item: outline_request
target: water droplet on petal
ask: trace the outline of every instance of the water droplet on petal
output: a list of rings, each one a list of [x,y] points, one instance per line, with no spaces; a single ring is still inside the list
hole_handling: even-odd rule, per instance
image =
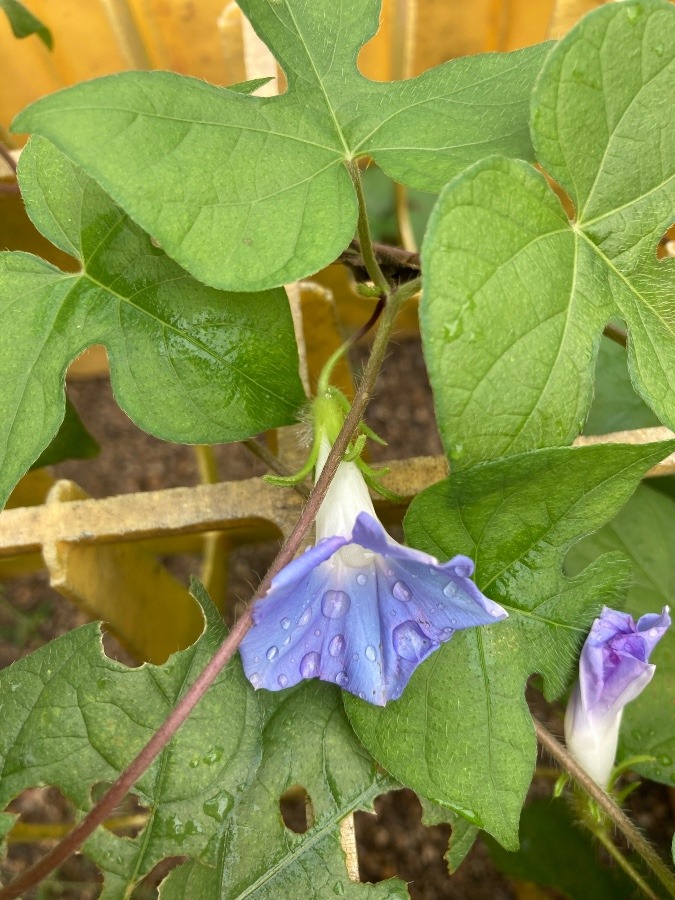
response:
[[[329,653],[332,657],[336,657],[342,655],[344,651],[345,647],[345,639],[341,634],[337,634],[331,641],[329,645]]]
[[[359,574],[356,579],[358,584],[364,586],[367,582],[367,578],[364,574]]]
[[[410,601],[412,597],[412,592],[408,586],[402,581],[397,581],[394,585],[392,592],[394,597],[398,600],[404,602]]]
[[[256,663],[260,662],[260,657],[257,655],[256,654],[253,658],[253,662]]]
[[[365,652],[366,658],[371,661],[376,661],[376,649],[370,645],[366,647]]]
[[[266,654],[267,659],[271,662],[277,657],[279,652],[277,646],[271,646],[268,650]]]
[[[278,676],[278,682],[281,688],[283,688],[287,687],[288,683],[288,676],[283,673]]]
[[[336,678],[336,682],[340,687],[345,686],[348,682],[348,677],[346,672],[342,671],[337,674]]]
[[[323,596],[321,609],[323,614],[326,618],[333,619],[339,618],[343,616],[348,612],[351,605],[351,600],[348,594],[342,591],[327,591]]]
[[[353,659],[354,661],[358,661],[359,657],[359,654],[357,653],[353,653]]]
[[[417,661],[423,658],[431,644],[431,642],[423,633],[419,627],[415,622],[409,620],[397,626],[393,631],[392,637],[394,648],[399,656],[410,661]]]
[[[284,630],[288,630],[291,626],[291,622],[289,618],[285,617],[280,620],[280,624],[281,626]]]
[[[289,636],[285,638],[283,642],[283,646],[287,646],[291,641],[291,637]]]
[[[301,627],[307,625],[311,618],[312,612],[311,607],[308,607],[302,614],[298,620],[297,625]]]
[[[450,581],[443,590],[443,594],[447,597],[451,598],[456,597],[459,591],[458,586],[454,582]]]
[[[302,678],[311,678],[315,677],[319,674],[320,664],[320,654],[316,650],[308,653],[301,659],[299,672]]]
[[[254,672],[249,677],[249,681],[250,681],[252,685],[257,686],[260,682],[260,677],[258,673]]]
[[[321,629],[316,628],[314,632],[314,635],[318,637],[321,635]]]
[[[466,562],[464,563],[459,563],[454,566],[454,570],[457,576],[464,578],[471,576],[474,568],[472,563]]]

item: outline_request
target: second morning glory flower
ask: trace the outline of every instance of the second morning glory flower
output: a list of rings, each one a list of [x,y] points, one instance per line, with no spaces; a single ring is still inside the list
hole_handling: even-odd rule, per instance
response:
[[[615,758],[622,715],[624,706],[639,695],[651,680],[656,667],[648,662],[650,654],[671,623],[668,606],[659,614],[644,614],[636,623],[630,615],[604,607],[599,617],[595,620],[581,653],[579,664],[579,678],[567,707],[565,719],[565,736],[568,749],[593,779],[604,788],[609,784]]]
[[[378,521],[363,476],[354,462],[341,462],[316,519],[317,544],[284,568],[273,580],[267,596],[253,607],[254,624],[239,646],[246,674],[254,687],[278,690],[315,677],[331,682],[378,706],[399,698],[416,667],[459,629],[495,623],[508,615],[502,607],[485,597],[470,578],[475,566],[467,556],[457,556],[443,564],[428,554],[400,545],[391,538]],[[321,470],[331,446],[326,437],[320,443],[317,473]]]

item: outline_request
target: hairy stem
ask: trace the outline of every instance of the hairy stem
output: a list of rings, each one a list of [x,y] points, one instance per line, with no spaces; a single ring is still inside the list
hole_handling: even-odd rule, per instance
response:
[[[359,167],[357,161],[352,161],[347,166],[357,194],[359,209],[358,225],[357,227],[361,251],[367,272],[376,287],[385,295],[389,294],[391,287],[376,258],[371,237],[366,211],[365,200]]]
[[[533,716],[534,726],[539,742],[547,751],[588,795],[593,799],[649,867],[667,890],[670,896],[675,897],[675,876],[651,845],[610,796],[592,779],[559,741]]]
[[[397,313],[402,303],[420,289],[420,280],[405,284],[389,296],[364,374],[355,396],[353,404],[336,439],[325,465],[292,532],[256,591],[252,602],[202,671],[157,731],[87,816],[56,846],[33,866],[0,891],[0,900],[14,900],[38,883],[71,856],[110,814],[172,738],[234,654],[252,624],[252,603],[265,596],[275,575],[295,557],[312,525],[338,466],[363,416],[384,358]]]
[[[625,330],[609,322],[604,328],[603,334],[621,346],[625,348],[627,347],[627,334]]]
[[[594,835],[599,842],[620,867],[634,882],[649,900],[658,900],[657,896],[639,873],[632,865],[622,852],[618,849],[605,829],[601,827],[595,827],[588,825]]]
[[[270,470],[283,477],[287,477],[293,475],[290,469],[281,462],[268,448],[265,444],[254,438],[242,442],[245,447],[254,455],[264,463]],[[301,484],[295,484],[291,486],[296,492],[306,500],[309,496],[309,491]]]

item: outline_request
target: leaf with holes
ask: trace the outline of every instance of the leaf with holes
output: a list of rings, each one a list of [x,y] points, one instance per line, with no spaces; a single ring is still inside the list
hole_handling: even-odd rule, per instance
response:
[[[110,659],[103,653],[99,626],[93,623],[70,632],[0,672],[0,809],[26,788],[45,784],[57,786],[81,811],[91,807],[91,789],[96,783],[113,781],[144,745],[213,654],[225,635],[220,616],[200,585],[195,590],[208,620],[204,634],[193,646],[174,655],[162,666],[147,664],[133,670]],[[184,854],[202,856],[250,776],[258,760],[263,708],[235,660],[227,667],[187,721],[134,788],[142,803],[151,808],[149,818],[140,835],[133,840],[99,829],[85,845],[85,852],[105,871],[105,898],[127,897],[133,887],[163,858]]]
[[[20,252],[0,253],[0,380],[4,386],[0,400],[0,503],[57,432],[64,416],[66,368],[81,351],[93,343],[104,343],[109,355],[113,389],[120,405],[141,428],[163,439],[195,444],[242,440],[265,429],[291,422],[304,399],[298,372],[298,359],[291,314],[284,290],[278,289],[255,296],[220,292],[195,281],[150,240],[95,183],[46,140],[37,137],[23,151],[18,172],[28,212],[38,229],[61,249],[82,262],[80,273],[64,273],[34,256]]]
[[[507,54],[491,54],[454,60],[407,81],[384,83],[368,81],[355,66],[360,48],[377,30],[381,0],[241,0],[239,5],[280,62],[289,86],[281,97],[245,97],[197,80],[161,72],[123,73],[76,86],[38,101],[17,117],[13,129],[39,133],[51,139],[88,172],[184,267],[205,283],[226,289],[251,291],[288,282],[314,272],[335,260],[354,235],[357,218],[356,196],[346,164],[370,155],[390,177],[413,187],[436,191],[467,164],[495,151],[531,159],[532,149],[527,127],[529,96],[548,46],[543,45]]]
[[[376,764],[357,741],[344,713],[338,688],[314,681],[283,693],[264,730],[262,758],[254,779],[240,795],[230,820],[225,824],[218,849],[215,868],[198,862],[189,862],[172,872],[160,890],[161,900],[181,900],[187,896],[210,900],[302,898],[321,900],[335,896],[381,900],[408,900],[405,884],[395,879],[377,885],[357,884],[349,880],[340,841],[340,822],[357,809],[370,809],[376,795],[400,786],[378,771]],[[279,805],[280,798],[293,787],[306,802],[307,829],[297,834],[283,823]]]
[[[462,552],[476,561],[476,582],[482,591],[509,611],[509,618],[498,624],[458,632],[416,670],[401,699],[380,709],[345,693],[346,709],[358,736],[377,760],[398,779],[430,799],[447,806],[495,836],[508,850],[518,847],[518,817],[532,777],[536,756],[536,740],[524,694],[527,678],[534,673],[542,674],[547,698],[558,697],[571,678],[576,656],[592,619],[603,604],[613,605],[630,572],[621,554],[606,554],[574,579],[562,576],[562,559],[572,543],[607,522],[628,499],[644,472],[675,447],[673,442],[639,446],[612,445],[542,450],[474,467],[424,491],[413,501],[404,523],[409,543],[444,560]]]
[[[458,467],[528,449],[571,442],[582,427],[591,400],[593,363],[603,327],[612,317],[624,319],[629,330],[628,365],[634,388],[663,422],[675,428],[675,261],[656,259],[656,247],[675,209],[675,118],[672,113],[671,89],[675,66],[675,8],[665,0],[629,0],[605,5],[582,20],[551,52],[536,83],[532,107],[532,136],[539,164],[568,191],[577,212],[572,222],[542,175],[525,163],[496,157],[479,163],[446,187],[432,216],[423,251],[425,286],[421,318],[424,344],[444,446]]]
[[[672,543],[675,532],[675,500],[644,484],[619,514],[601,530],[587,538],[571,551],[569,564],[573,571],[594,560],[599,554],[609,550],[620,550],[629,555],[632,565],[632,576],[625,608],[636,619],[645,613],[660,612],[664,605],[675,606],[675,560],[672,550]],[[648,777],[672,786],[675,782],[675,633],[671,627],[657,646],[649,660],[657,666],[653,680],[638,698],[626,706],[622,720],[619,759],[645,754],[654,755],[654,762],[634,767]]]

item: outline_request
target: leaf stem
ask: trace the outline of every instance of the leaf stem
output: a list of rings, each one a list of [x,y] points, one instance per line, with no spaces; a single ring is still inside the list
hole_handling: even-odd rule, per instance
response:
[[[10,152],[1,141],[0,144],[0,155],[8,165],[14,174],[16,176],[17,168],[17,164],[14,158]]]
[[[603,334],[621,346],[625,348],[627,347],[627,334],[625,330],[611,323],[607,323],[604,327]]]
[[[259,459],[272,471],[278,475],[285,478],[294,475],[261,441],[252,438],[242,442],[245,447],[254,455]],[[306,500],[309,496],[309,491],[300,483],[291,485],[296,492]]]
[[[359,212],[357,229],[360,243],[360,247],[366,269],[375,286],[386,296],[391,290],[391,286],[382,271],[376,258],[371,237],[369,224],[367,217],[364,192],[358,162],[353,160],[346,164],[357,194]]]
[[[65,838],[40,860],[0,891],[0,900],[14,900],[38,883],[69,858],[110,814],[165,747],[230,660],[252,624],[252,604],[266,595],[275,575],[295,557],[312,525],[332,479],[361,421],[379,373],[397,314],[403,302],[420,290],[420,278],[403,285],[389,296],[373,344],[370,356],[351,408],[334,443],[325,465],[293,530],[259,586],[251,603],[197,678],[152,737],[88,814]]]
[[[675,876],[651,845],[610,796],[591,778],[562,744],[533,716],[533,721],[538,740],[545,749],[589,796],[593,799],[654,873],[664,886],[671,897],[675,897]]]
[[[592,826],[584,820],[584,822],[590,829],[596,838],[614,860],[635,883],[649,900],[659,900],[658,896],[656,895],[640,874],[632,865],[622,852],[618,849],[605,829],[598,826]]]

